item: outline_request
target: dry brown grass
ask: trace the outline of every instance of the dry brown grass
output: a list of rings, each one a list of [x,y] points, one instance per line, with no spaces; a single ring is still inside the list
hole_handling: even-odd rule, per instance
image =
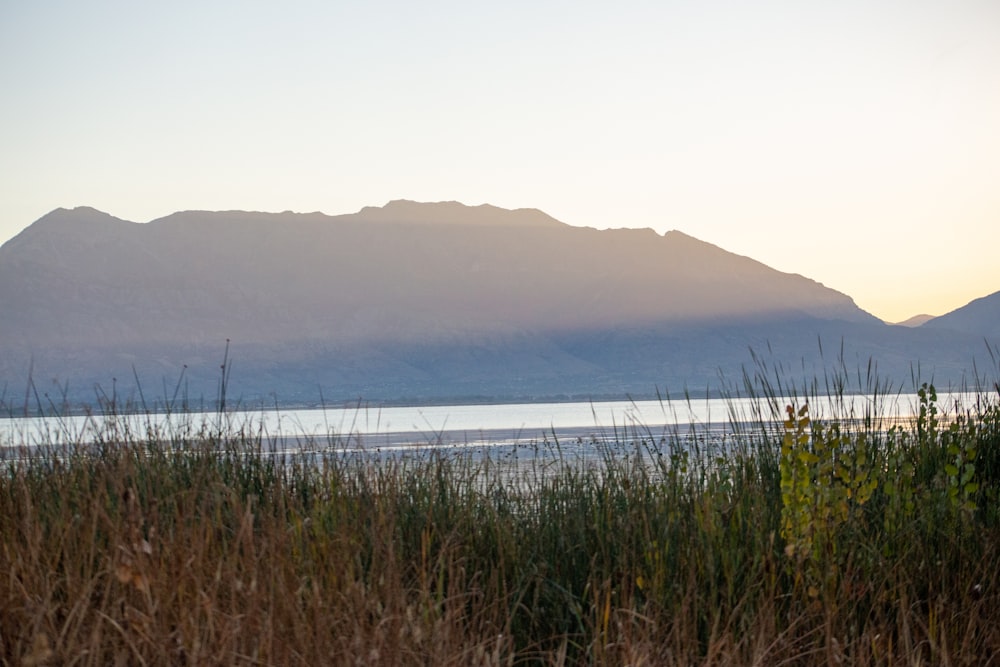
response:
[[[568,459],[526,481],[482,459],[440,454],[411,459],[339,455],[276,459],[239,434],[184,443],[125,439],[92,447],[53,448],[7,464],[0,478],[0,663],[7,665],[893,665],[1000,665],[1000,540],[996,464],[1000,444],[995,413],[985,413],[975,434],[979,451],[977,511],[962,514],[961,525],[949,522],[947,496],[935,491],[935,464],[916,468],[917,505],[896,527],[884,523],[892,474],[886,469],[873,499],[839,530],[829,553],[808,567],[787,558],[780,530],[782,507],[777,450],[766,436],[720,463],[688,458],[683,442],[608,451],[596,467]],[[819,567],[831,573],[819,592],[809,592],[805,583]],[[661,448],[653,466],[637,464],[637,455]],[[911,449],[915,461],[936,455]]]

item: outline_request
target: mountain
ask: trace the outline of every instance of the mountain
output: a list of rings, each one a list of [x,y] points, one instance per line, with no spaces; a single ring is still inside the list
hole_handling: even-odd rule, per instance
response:
[[[783,274],[675,231],[661,237],[651,230],[597,230],[567,226],[537,211],[505,211],[491,207],[393,202],[381,209],[367,208],[354,215],[330,217],[319,215],[183,212],[144,225],[123,221],[90,209],[56,210],[7,243],[0,254],[0,298],[23,315],[0,330],[1,335],[28,334],[36,345],[81,345],[218,342],[227,338],[249,342],[304,340],[339,341],[382,339],[428,340],[460,334],[566,330],[640,323],[797,314],[851,321],[874,321],[846,296],[799,276]]]
[[[857,307],[849,297],[802,276],[783,273],[675,230],[662,235],[648,229],[594,229],[568,226],[537,210],[396,201],[347,215],[186,211],[146,223],[128,222],[90,208],[56,209],[0,247],[0,312],[15,314],[0,319],[0,375],[13,400],[29,376],[44,393],[81,401],[113,390],[136,395],[135,379],[164,398],[182,392],[210,397],[217,392],[224,349],[231,340],[231,388],[248,400],[310,401],[320,397],[424,401],[479,397],[528,398],[535,396],[651,394],[658,387],[717,385],[720,370],[737,378],[753,350],[779,350],[773,363],[794,364],[806,375],[828,362],[817,354],[821,344],[858,364],[874,355],[893,372],[907,371],[916,359],[935,357],[935,370],[958,377],[968,357],[968,341],[928,329],[905,335]]]
[[[977,335],[991,339],[1000,338],[1000,290],[990,295],[975,300],[964,306],[942,316],[930,319],[921,326],[929,329],[948,330]]]
[[[917,314],[903,321],[895,323],[898,326],[913,327],[917,327],[936,317],[928,314]]]

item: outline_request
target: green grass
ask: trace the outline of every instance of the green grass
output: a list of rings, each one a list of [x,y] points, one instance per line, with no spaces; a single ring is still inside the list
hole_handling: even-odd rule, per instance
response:
[[[810,397],[809,412],[833,414],[811,423],[799,400],[787,425],[775,391],[766,384],[759,390],[771,408],[734,427],[721,456],[696,430],[661,441],[635,428],[585,461],[555,441],[504,459],[445,451],[414,457],[336,453],[273,457],[259,434],[205,432],[177,440],[125,430],[92,446],[53,446],[5,463],[0,478],[0,661],[4,664],[539,665],[863,665],[996,664],[1000,659],[1000,413],[996,393],[981,392],[973,406],[957,412],[924,387],[921,418],[894,425],[877,408],[864,415],[849,414],[843,395]]]

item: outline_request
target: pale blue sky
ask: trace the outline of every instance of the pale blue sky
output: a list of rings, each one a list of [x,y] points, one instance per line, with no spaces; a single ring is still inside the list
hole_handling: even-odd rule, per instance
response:
[[[891,321],[922,312],[941,314],[1000,287],[1000,1],[983,1],[551,2],[146,2],[0,1],[0,242],[54,208],[90,205],[127,220],[146,221],[183,209],[351,212],[399,198],[539,208],[567,223],[601,228],[629,226],[679,230],[786,271],[801,273],[849,294],[864,308]]]

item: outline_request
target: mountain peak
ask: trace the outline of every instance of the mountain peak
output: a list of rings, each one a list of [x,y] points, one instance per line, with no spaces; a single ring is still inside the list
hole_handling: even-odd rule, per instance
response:
[[[705,243],[705,242],[679,230],[673,229],[667,231],[662,235],[666,238],[672,238],[680,240],[683,239],[697,241],[701,243]]]
[[[912,328],[921,326],[925,323],[936,317],[928,314],[918,314],[899,322],[893,323],[897,326],[911,327]]]
[[[71,247],[75,243],[89,243],[91,238],[100,235],[116,226],[136,224],[115,217],[97,209],[87,206],[70,208],[57,208],[37,220],[1,246],[11,251],[32,244],[47,246]]]
[[[71,208],[58,207],[38,220],[36,224],[41,222],[64,221],[75,224],[80,223],[87,223],[95,221],[120,220],[109,214],[89,206],[79,206]]]
[[[531,208],[513,209],[506,209],[488,204],[471,206],[455,201],[431,202],[418,202],[410,200],[400,199],[391,201],[382,207],[365,207],[355,215],[368,222],[387,223],[451,225],[494,226],[539,227],[564,224],[539,210]]]

